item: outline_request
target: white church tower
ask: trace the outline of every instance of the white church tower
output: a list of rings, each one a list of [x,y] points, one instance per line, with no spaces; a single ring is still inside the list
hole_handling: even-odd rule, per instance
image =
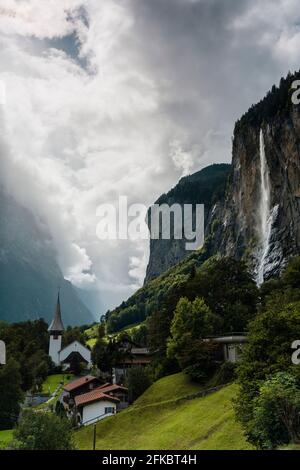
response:
[[[57,365],[60,365],[60,359],[59,352],[61,351],[62,339],[62,333],[64,330],[64,328],[61,317],[60,298],[58,293],[57,304],[55,314],[51,324],[48,329],[50,334],[49,351],[49,355],[54,363]]]

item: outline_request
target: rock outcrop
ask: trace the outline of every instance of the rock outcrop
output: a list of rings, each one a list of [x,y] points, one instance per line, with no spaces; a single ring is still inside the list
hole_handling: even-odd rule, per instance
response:
[[[292,82],[300,78],[300,72],[281,80],[279,87],[274,86],[262,101],[252,107],[236,124],[234,132],[231,173],[228,179],[226,193],[209,191],[206,195],[202,190],[206,185],[215,184],[214,176],[206,172],[210,167],[182,180],[171,192],[161,197],[157,202],[177,203],[182,204],[188,199],[194,203],[205,204],[206,214],[205,233],[210,255],[230,256],[236,259],[244,259],[259,284],[266,279],[279,275],[286,264],[289,257],[300,254],[300,105],[293,105],[291,97],[293,91]],[[180,261],[190,253],[184,250],[184,240],[175,240],[152,240],[150,244],[150,258],[147,271],[146,282]],[[230,168],[219,166],[222,170],[219,183],[223,189]],[[184,183],[187,186],[183,198],[180,189]],[[191,189],[194,196],[189,195]]]
[[[227,164],[214,164],[192,175],[182,178],[176,186],[166,194],[163,195],[154,203],[159,205],[166,204],[170,207],[174,204],[180,204],[181,208],[185,204],[193,204],[193,216],[194,216],[196,204],[204,204],[205,227],[213,206],[224,197],[227,178],[231,170],[231,166]],[[146,282],[158,276],[165,271],[179,262],[192,252],[186,249],[186,238],[176,239],[175,240],[171,230],[171,240],[157,239],[150,240],[150,256],[145,281]]]
[[[251,108],[235,126],[233,146],[232,173],[225,200],[218,203],[211,221],[218,228],[214,236],[213,252],[239,259],[244,259],[255,277],[259,280],[259,267],[263,260],[263,279],[278,276],[286,264],[289,257],[300,253],[300,108],[291,103],[291,83],[296,77],[288,76],[286,80],[282,80],[279,88],[275,88],[257,105]],[[261,144],[260,135],[263,139],[266,164],[265,170],[269,180],[269,196],[270,209],[263,233],[262,233],[260,209],[262,202],[262,191]],[[266,233],[268,229],[267,224],[269,224],[270,234]]]

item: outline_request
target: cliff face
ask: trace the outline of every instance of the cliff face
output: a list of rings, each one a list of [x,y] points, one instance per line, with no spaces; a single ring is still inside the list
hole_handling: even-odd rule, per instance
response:
[[[226,181],[232,166],[225,164],[216,164],[208,167],[192,175],[182,178],[176,186],[166,194],[162,195],[155,203],[159,205],[166,204],[170,207],[174,204],[180,204],[181,208],[185,204],[192,204],[194,209],[196,204],[204,204],[205,212],[205,226],[207,226],[209,215],[214,204],[224,197]],[[178,240],[173,237],[169,240],[159,239],[152,239],[150,242],[150,256],[145,281],[146,282],[158,276],[165,271],[179,262],[192,252],[186,249],[186,239],[184,238]],[[195,216],[195,209],[192,214]],[[150,228],[150,221],[148,221],[149,226]]]
[[[29,211],[18,204],[12,198],[7,196],[0,190],[0,320],[11,322],[16,322],[33,319],[43,318],[49,323],[53,317],[58,287],[60,286],[61,294],[63,319],[65,326],[86,324],[94,321],[93,316],[80,299],[71,283],[65,280],[57,263],[54,249],[46,227],[36,221],[34,217]]]
[[[212,193],[201,190],[212,182],[211,176],[204,171],[186,179],[186,195],[182,197],[179,190],[183,180],[167,195],[163,197],[163,202],[172,203],[177,202],[181,204],[186,200],[193,181],[196,186],[193,190],[193,203],[204,203],[206,211],[205,233],[209,248],[209,256],[214,255],[228,256],[244,260],[259,284],[271,277],[278,276],[286,264],[289,257],[300,254],[300,105],[292,105],[292,81],[300,79],[300,72],[281,80],[279,87],[274,86],[264,99],[254,106],[235,124],[232,157],[232,169],[228,181],[225,196],[222,192]],[[184,251],[184,240],[152,240],[150,244],[150,258],[147,272],[146,281],[158,275],[191,253]],[[229,166],[223,175],[223,186],[229,170]],[[200,175],[208,181],[198,179]]]
[[[219,220],[218,229],[214,235],[213,252],[223,255],[245,260],[259,283],[268,278],[279,275],[290,256],[300,254],[300,109],[296,106],[291,106],[289,94],[283,90],[285,107],[277,112],[266,110],[267,98],[253,108],[237,123],[234,135],[231,183],[228,188],[225,201],[218,204],[211,221]],[[263,180],[268,180],[264,188]],[[265,167],[262,160],[265,156]]]

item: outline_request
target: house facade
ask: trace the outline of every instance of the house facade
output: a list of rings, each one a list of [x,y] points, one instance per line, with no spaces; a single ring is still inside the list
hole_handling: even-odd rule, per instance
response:
[[[115,414],[128,406],[128,389],[125,387],[108,383],[102,384],[99,379],[91,375],[79,378],[65,385],[60,400],[63,404],[69,418],[76,418],[78,425],[87,425],[98,421],[104,418]]]
[[[152,359],[150,349],[143,347],[141,347],[135,343],[128,339],[119,342],[119,349],[122,353],[122,359],[120,359],[119,363],[114,366],[112,373],[112,379],[114,384],[121,384],[125,381],[128,369],[134,366],[140,366],[144,367],[150,364]]]
[[[97,389],[90,392],[75,397],[76,416],[78,424],[83,425],[89,425],[99,421],[107,417],[112,416],[117,413],[117,404],[119,403],[119,399],[109,395],[107,395],[100,390],[102,389]]]
[[[205,341],[211,341],[215,343],[220,346],[220,350],[221,354],[220,359],[226,362],[237,363],[241,356],[242,349],[247,341],[247,337],[242,334],[232,334],[230,335],[226,335],[209,338]]]
[[[107,395],[111,396],[118,399],[119,401],[116,408],[118,412],[119,411],[128,407],[129,403],[128,396],[128,389],[125,387],[120,385],[114,384],[106,384],[99,387],[98,390],[100,390]]]

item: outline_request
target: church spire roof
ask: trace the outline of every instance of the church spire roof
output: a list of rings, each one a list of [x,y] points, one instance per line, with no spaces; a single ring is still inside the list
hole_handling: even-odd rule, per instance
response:
[[[51,324],[50,325],[48,329],[49,332],[60,332],[64,331],[64,327],[62,321],[61,314],[60,301],[60,297],[58,292],[58,295],[56,309],[55,314]]]

